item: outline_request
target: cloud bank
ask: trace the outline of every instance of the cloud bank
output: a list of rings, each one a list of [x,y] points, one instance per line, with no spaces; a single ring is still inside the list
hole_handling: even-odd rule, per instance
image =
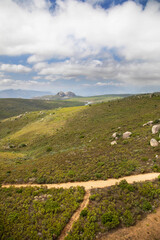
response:
[[[50,1],[40,0],[31,0],[27,1],[13,0],[0,0],[0,56],[11,56],[9,57],[28,55],[27,61],[24,65],[4,63],[0,61],[0,71],[6,72],[23,73],[34,73],[33,79],[37,80],[41,78],[55,83],[62,80],[75,79],[100,82],[102,87],[114,82],[127,85],[153,85],[160,86],[160,3],[156,1],[148,1],[145,8],[140,4],[133,1],[127,1],[122,4],[114,5],[107,9],[102,8],[99,1],[88,1],[84,2],[73,0],[57,0],[53,6]]]

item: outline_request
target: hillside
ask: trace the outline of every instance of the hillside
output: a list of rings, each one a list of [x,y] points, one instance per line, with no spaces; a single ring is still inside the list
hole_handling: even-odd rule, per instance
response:
[[[52,109],[60,107],[63,107],[80,106],[85,104],[83,102],[81,103],[75,101],[71,102],[63,101],[48,101],[42,100],[24,99],[15,99],[9,98],[7,99],[0,99],[0,120],[3,119],[18,115],[23,113],[32,111],[43,110]]]
[[[50,183],[74,181],[85,181],[93,179],[105,179],[113,177],[116,178],[122,176],[155,171],[160,171],[160,163],[156,156],[159,155],[160,146],[154,148],[149,145],[150,140],[152,137],[159,139],[158,134],[153,136],[151,130],[151,126],[147,126],[143,127],[143,124],[151,120],[158,122],[160,111],[160,96],[153,96],[151,99],[149,95],[141,96],[136,96],[94,105],[61,109],[27,113],[20,118],[13,118],[1,121],[0,126],[1,138],[0,142],[1,160],[1,182],[14,182],[21,183],[31,181],[37,183]],[[113,140],[112,135],[114,132],[118,132],[117,145],[111,146]],[[127,131],[133,132],[129,139],[122,139],[122,134]]]
[[[38,97],[36,97],[36,99],[51,100],[62,100],[75,101],[89,103],[94,103],[110,101],[112,100],[119,99],[129,96],[131,95],[129,94],[121,94],[103,95],[99,95],[86,97],[80,96],[76,96],[74,93],[70,92],[65,93],[61,91],[55,95],[49,95]]]
[[[0,98],[20,98],[29,99],[34,97],[41,96],[48,94],[52,94],[50,92],[38,91],[29,90],[15,89],[17,90],[11,89],[8,89],[0,91]]]
[[[156,147],[150,146],[151,137],[160,140],[159,133],[153,134],[151,130],[152,126],[146,123],[152,120],[154,125],[160,122],[160,95],[154,94],[129,97],[108,102],[85,106],[62,108],[29,112],[0,121],[0,181],[3,187],[0,186],[0,239],[20,238],[35,239],[73,240],[116,239],[125,239],[118,236],[127,228],[127,235],[138,240],[137,230],[141,223],[143,231],[147,228],[148,233],[145,239],[158,239],[159,233],[157,222],[160,204],[160,144]],[[132,133],[129,138],[123,139],[122,134],[128,130]],[[116,132],[117,144],[111,145],[115,138],[112,134]],[[15,184],[11,188],[10,183]],[[139,235],[143,236],[142,230]],[[148,218],[153,219],[148,222]]]

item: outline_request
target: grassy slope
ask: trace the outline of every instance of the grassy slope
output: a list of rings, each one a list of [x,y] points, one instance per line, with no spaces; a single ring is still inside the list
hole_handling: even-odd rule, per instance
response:
[[[3,119],[18,115],[24,113],[24,112],[41,110],[58,108],[59,107],[64,107],[79,106],[84,104],[79,102],[75,100],[73,102],[61,101],[49,101],[39,100],[21,99],[0,99],[0,120]]]
[[[159,153],[160,147],[152,148],[149,144],[152,135],[150,126],[142,127],[144,123],[150,120],[155,120],[160,118],[160,97],[155,96],[151,98],[144,96],[140,98],[135,97],[89,106],[46,111],[42,115],[38,112],[29,113],[18,120],[5,120],[0,123],[1,138],[0,143],[1,158],[0,167],[1,182],[28,182],[31,177],[34,182],[43,183],[75,181],[85,181],[91,179],[106,179],[110,177],[117,177],[139,173],[155,171],[160,171],[160,165],[159,161],[155,156]],[[131,139],[125,140],[120,137],[117,145],[111,147],[112,135],[116,130],[121,134],[126,131],[130,131],[133,133]],[[15,148],[4,150],[9,145],[14,145]],[[13,154],[11,158],[5,157],[9,152]],[[25,147],[19,147],[23,143],[28,145]],[[17,156],[20,152],[23,156]],[[158,135],[155,136],[158,140]],[[15,153],[15,158],[12,157]]]
[[[113,100],[120,99],[124,97],[126,97],[129,95],[125,94],[127,95],[123,94],[125,95],[121,94],[123,95],[119,94],[121,95],[116,94],[118,95],[114,94],[116,95],[101,95],[86,97],[79,97],[68,99],[68,101],[75,101],[75,100],[79,102],[91,102],[96,103],[101,102],[105,102]]]
[[[61,232],[73,214],[75,210],[79,207],[80,203],[83,199],[84,193],[84,189],[80,187],[79,188],[65,189],[58,189],[36,188],[29,187],[25,188],[19,188],[21,189],[11,188],[8,189],[4,188],[0,188],[0,240],[13,239],[31,239],[35,240],[42,239],[57,239]]]
[[[58,100],[62,100],[64,99],[70,102],[70,101],[75,102],[73,101],[80,102],[93,102],[91,103],[106,102],[112,100],[119,99],[129,96],[129,94],[114,94],[112,95],[101,95],[86,97],[77,96],[73,98],[70,98],[66,99],[65,98],[57,96],[58,95],[51,95],[40,97],[38,98],[41,99]]]

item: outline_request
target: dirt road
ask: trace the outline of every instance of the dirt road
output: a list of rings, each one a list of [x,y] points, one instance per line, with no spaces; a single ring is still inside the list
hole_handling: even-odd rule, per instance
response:
[[[35,187],[45,186],[48,188],[65,188],[67,189],[71,187],[83,186],[86,190],[90,190],[93,188],[101,188],[108,187],[114,185],[124,179],[129,183],[144,181],[149,180],[153,180],[159,176],[160,174],[160,173],[149,173],[145,174],[142,174],[129,176],[117,179],[99,180],[95,181],[79,182],[72,182],[56,184],[29,184],[31,183],[25,184],[10,184],[2,185],[2,187],[7,187],[7,188],[11,186],[20,187],[25,187],[30,186]]]

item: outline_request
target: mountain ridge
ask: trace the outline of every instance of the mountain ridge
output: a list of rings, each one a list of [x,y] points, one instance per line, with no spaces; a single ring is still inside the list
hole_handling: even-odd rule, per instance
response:
[[[40,91],[30,90],[14,89],[7,89],[5,90],[1,90],[0,93],[0,98],[21,98],[30,99],[35,97],[39,97],[45,95],[51,94],[51,92],[45,91]]]

